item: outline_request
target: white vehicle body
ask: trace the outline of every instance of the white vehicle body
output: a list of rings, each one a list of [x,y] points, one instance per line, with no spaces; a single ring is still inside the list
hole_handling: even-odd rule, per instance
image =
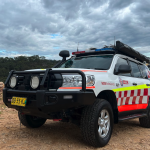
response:
[[[150,73],[148,67],[144,64],[132,58],[125,55],[117,54],[113,57],[109,70],[84,69],[86,68],[50,68],[53,70],[78,70],[82,71],[86,75],[92,75],[95,77],[95,81],[94,85],[90,86],[87,86],[86,89],[94,90],[93,91],[97,98],[99,94],[104,91],[111,91],[115,94],[117,103],[118,111],[121,112],[128,110],[144,109],[148,106],[148,104],[150,93],[150,86],[146,86],[150,84],[150,80],[148,78],[150,78]],[[115,75],[114,71],[115,69],[116,64],[119,58],[127,59],[134,62],[138,64],[144,65],[147,71],[147,80],[142,77],[140,78],[136,78],[132,76],[128,77],[130,76]],[[56,90],[59,91],[65,92],[68,91],[80,91],[82,87],[72,87],[68,86],[70,87],[60,87]],[[68,74],[62,73],[62,77],[63,75],[66,76],[71,74]],[[44,69],[34,69],[36,70],[35,71],[39,70],[46,70]],[[28,71],[34,71],[35,70],[27,70]],[[89,58],[92,55],[88,55]],[[132,85],[135,83],[137,85]],[[78,74],[74,74],[72,75],[76,75]],[[102,54],[105,55],[107,54]]]
[[[103,91],[112,91],[115,93],[118,107],[118,110],[121,112],[124,110],[132,110],[133,107],[133,110],[145,108],[145,110],[148,104],[150,94],[150,90],[148,84],[150,84],[150,80],[148,79],[131,77],[119,75],[115,75],[114,72],[115,66],[119,58],[124,58],[134,62],[145,66],[146,69],[147,67],[147,76],[149,76],[149,72],[147,66],[138,61],[134,59],[124,55],[116,54],[113,59],[110,68],[107,70],[96,70],[92,69],[76,68],[52,68],[52,70],[79,70],[85,73],[85,75],[94,75],[95,79],[95,83],[93,86],[87,87],[86,88],[94,91],[95,97],[96,97]],[[81,89],[81,87],[61,87],[57,90],[60,91],[80,91]],[[144,92],[146,90],[148,91],[145,95]],[[125,106],[126,108],[127,109],[122,108],[122,106]],[[128,109],[126,106],[127,104],[129,107]],[[138,85],[133,85],[135,83]],[[90,57],[90,56],[91,55],[87,56]],[[121,107],[120,110],[119,107],[120,107]],[[142,106],[137,106],[140,105]],[[145,103],[145,107],[144,105]]]

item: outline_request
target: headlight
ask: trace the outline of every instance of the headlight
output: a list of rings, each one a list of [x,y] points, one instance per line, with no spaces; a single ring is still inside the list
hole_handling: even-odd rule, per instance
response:
[[[33,89],[36,89],[39,85],[39,80],[38,76],[35,76],[31,77],[31,79],[30,84]]]
[[[10,87],[13,88],[15,87],[17,82],[17,78],[14,76],[12,76],[9,82]]]
[[[63,78],[63,83],[62,87],[81,87],[82,85],[82,77],[79,75],[73,75],[75,76],[71,75],[64,75],[62,76]],[[86,75],[86,86],[93,86],[95,82],[95,77],[92,75]]]

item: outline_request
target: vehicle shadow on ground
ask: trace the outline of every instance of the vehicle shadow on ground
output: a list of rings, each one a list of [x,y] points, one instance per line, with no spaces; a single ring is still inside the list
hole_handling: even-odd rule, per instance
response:
[[[42,127],[33,129],[22,127],[23,134],[25,134],[30,138],[36,138],[36,139],[41,141],[41,138],[43,142],[47,144],[50,144],[57,145],[55,144],[64,145],[64,143],[68,145],[69,144],[74,144],[76,143],[85,146],[81,136],[80,127],[70,123],[66,123],[58,122],[47,121]]]
[[[36,140],[46,144],[55,145],[77,145],[75,144],[82,146],[80,147],[90,146],[83,141],[80,130],[80,127],[70,123],[54,122],[48,120],[46,123],[46,124],[39,128],[33,129],[31,129],[23,127],[21,129],[22,134],[20,135],[21,137],[19,138],[28,137],[33,139],[34,137]],[[139,129],[139,123],[137,119],[136,120],[124,121],[114,125],[114,129],[112,135],[112,136],[116,136],[117,134],[119,137],[117,138],[122,138],[119,136],[118,132],[119,133],[126,131],[125,133],[135,132],[132,130],[136,130],[138,126]],[[17,130],[16,131],[17,133]]]

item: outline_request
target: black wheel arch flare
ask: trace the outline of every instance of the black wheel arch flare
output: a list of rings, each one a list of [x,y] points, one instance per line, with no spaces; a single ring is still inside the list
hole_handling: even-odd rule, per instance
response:
[[[98,95],[97,97],[100,98],[105,99],[111,104],[113,111],[114,119],[114,123],[118,123],[118,112],[117,101],[115,93],[111,90],[103,90],[105,91],[101,91]]]

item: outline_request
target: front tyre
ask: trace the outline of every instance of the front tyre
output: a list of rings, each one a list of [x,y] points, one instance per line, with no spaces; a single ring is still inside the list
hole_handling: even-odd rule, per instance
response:
[[[83,137],[84,140],[91,145],[95,147],[102,147],[106,145],[109,141],[112,133],[114,119],[113,121],[113,113],[112,108],[109,102],[103,99],[96,99],[95,103],[93,105],[85,107],[82,114],[81,123],[81,130]]]
[[[18,112],[18,116],[21,123],[25,126],[29,128],[36,128],[40,127],[45,123],[46,119],[33,116],[29,115],[23,114],[20,112]]]

